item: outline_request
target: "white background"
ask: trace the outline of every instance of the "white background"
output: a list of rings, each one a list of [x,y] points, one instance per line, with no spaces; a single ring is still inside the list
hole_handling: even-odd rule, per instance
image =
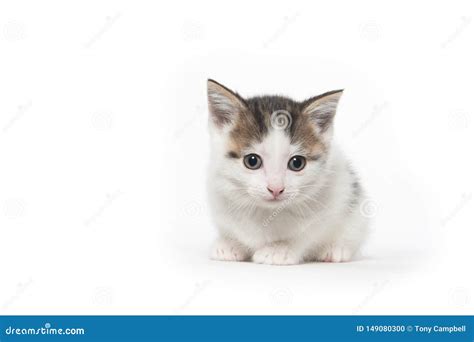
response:
[[[127,1],[35,2],[13,1],[0,4],[0,314],[472,314],[474,305],[473,244],[473,113],[474,9],[471,1],[406,5],[356,1],[189,2]],[[361,260],[343,264],[313,264],[285,267],[208,261],[208,250],[215,233],[208,216],[205,189],[206,166],[209,161],[205,81],[209,76],[246,96],[268,93],[286,94],[299,100],[333,89],[346,88],[336,119],[336,136],[356,166],[371,197],[367,213],[373,217],[372,236]]]

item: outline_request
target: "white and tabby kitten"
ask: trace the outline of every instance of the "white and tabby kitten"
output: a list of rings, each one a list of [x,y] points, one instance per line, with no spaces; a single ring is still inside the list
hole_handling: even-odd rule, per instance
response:
[[[361,186],[349,163],[332,141],[333,129],[333,120],[342,90],[333,91],[299,102],[280,96],[265,96],[246,99],[213,80],[208,80],[208,99],[210,115],[211,149],[212,160],[210,164],[208,184],[212,216],[220,234],[212,249],[211,258],[216,260],[235,261],[248,261],[276,265],[288,265],[311,261],[342,262],[351,260],[367,236],[367,219],[357,210],[364,199]]]

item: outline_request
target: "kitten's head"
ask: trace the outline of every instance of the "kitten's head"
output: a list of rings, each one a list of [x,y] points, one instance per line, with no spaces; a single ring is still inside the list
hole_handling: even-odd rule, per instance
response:
[[[211,142],[211,167],[216,168],[214,174],[221,190],[236,198],[246,197],[254,203],[265,206],[281,205],[281,201],[288,200],[306,199],[322,183],[326,173],[325,164],[327,160],[332,138],[332,128],[333,120],[342,90],[333,91],[299,102],[280,96],[265,96],[246,99],[213,80],[208,80],[208,101],[210,114]]]

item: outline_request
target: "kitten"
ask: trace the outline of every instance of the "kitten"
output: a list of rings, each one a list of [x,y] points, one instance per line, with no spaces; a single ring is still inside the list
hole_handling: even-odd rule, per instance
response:
[[[216,260],[235,261],[251,260],[256,263],[279,265],[297,264],[307,261],[343,262],[352,259],[367,236],[367,218],[361,214],[359,207],[363,200],[363,190],[349,163],[332,141],[333,131],[333,120],[342,90],[331,91],[300,102],[282,96],[265,96],[246,99],[213,80],[208,80],[208,101],[210,114],[211,156],[208,185],[212,216],[219,232],[219,237],[212,249],[211,258]]]

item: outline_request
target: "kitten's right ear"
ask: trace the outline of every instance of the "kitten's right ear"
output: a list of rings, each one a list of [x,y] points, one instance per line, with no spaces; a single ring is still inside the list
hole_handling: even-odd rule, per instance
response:
[[[241,111],[242,112],[246,107],[245,102],[238,94],[233,92],[224,86],[211,79],[208,79],[207,83],[209,112],[213,123],[219,128],[221,128],[232,123]]]

